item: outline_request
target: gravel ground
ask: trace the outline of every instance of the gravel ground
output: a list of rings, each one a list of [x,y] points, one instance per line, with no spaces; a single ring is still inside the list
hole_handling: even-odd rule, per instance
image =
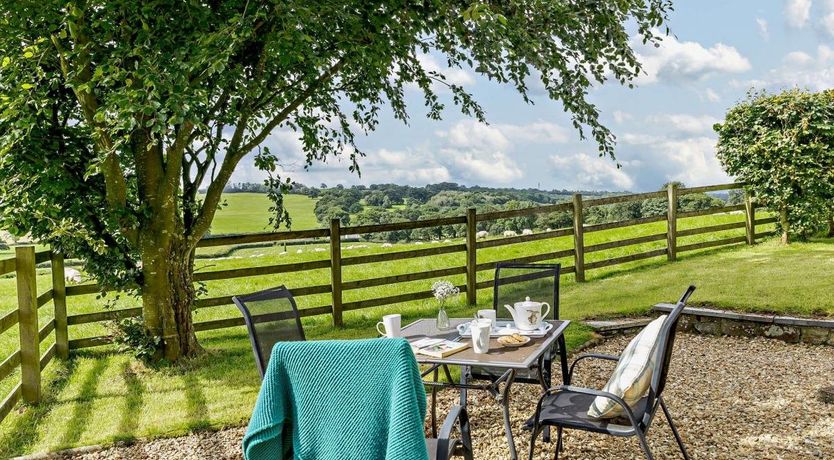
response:
[[[673,358],[665,398],[693,459],[834,459],[834,405],[826,405],[816,399],[817,389],[834,384],[834,348],[830,347],[786,344],[775,340],[700,336],[680,333]],[[239,449],[243,427],[214,433],[201,433],[179,438],[140,443],[126,447],[114,447],[97,452],[62,457],[88,460],[125,459],[240,459]],[[472,424],[476,459],[508,459],[500,408],[491,398],[470,393],[469,411]],[[643,459],[636,440],[566,431],[564,459]],[[516,385],[513,391],[514,425],[519,452],[526,458],[530,434],[520,428],[534,410],[539,389],[526,385]],[[657,459],[681,458],[664,418],[660,412],[649,432],[649,442]],[[577,373],[575,384],[601,388],[613,364],[585,362]],[[619,353],[630,337],[618,337],[594,348],[588,352]],[[537,459],[551,458],[554,445],[538,441]],[[441,395],[441,409],[456,402],[456,394],[447,392]]]

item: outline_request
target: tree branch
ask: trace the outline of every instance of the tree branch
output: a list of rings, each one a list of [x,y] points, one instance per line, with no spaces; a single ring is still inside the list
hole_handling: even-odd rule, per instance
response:
[[[271,132],[278,126],[307,99],[327,81],[335,75],[347,61],[344,56],[334,64],[323,74],[310,84],[311,85],[292,101],[266,124],[259,134],[255,136],[241,148],[244,155],[262,143]]]
[[[242,158],[265,140],[268,135],[322,86],[326,82],[330,80],[344,65],[347,61],[347,56],[343,56],[318,77],[303,91],[282,110],[266,123],[261,131],[246,143],[241,145],[248,120],[251,115],[242,115],[237,125],[231,142],[217,176],[209,186],[205,199],[193,226],[188,233],[189,242],[195,245],[206,231],[208,231],[221,197],[223,190],[237,165]]]

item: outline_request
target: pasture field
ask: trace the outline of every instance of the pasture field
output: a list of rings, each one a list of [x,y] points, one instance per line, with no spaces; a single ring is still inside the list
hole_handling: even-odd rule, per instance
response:
[[[227,204],[218,210],[211,227],[211,234],[254,233],[272,231],[269,221],[269,215],[268,211],[271,203],[265,194],[255,193],[228,193],[223,195],[223,201]],[[306,230],[320,227],[313,212],[316,200],[304,195],[290,194],[284,196],[284,204],[292,220],[292,230]],[[282,231],[286,229],[282,225]]]
[[[820,308],[824,311],[834,313],[834,300],[829,298],[810,307],[811,292],[795,289],[780,289],[772,295],[759,296],[755,290],[741,289],[725,281],[749,273],[750,281],[764,289],[774,286],[773,280],[756,278],[756,272],[740,260],[739,265],[727,264],[727,270],[734,270],[732,277],[714,275],[736,251],[757,250],[753,248],[717,249],[709,269],[677,269],[685,260],[701,260],[699,254],[710,250],[695,251],[680,254],[681,262],[667,266],[665,256],[587,271],[586,275],[591,282],[577,286],[570,273],[562,277],[562,317],[574,319],[642,313],[654,302],[673,300],[686,284],[702,280],[703,287],[696,299],[730,307],[752,309],[763,308],[802,314]],[[327,243],[284,247],[280,245],[239,249],[224,257],[197,259],[197,272],[328,259]],[[392,312],[402,312],[406,319],[435,315],[435,305],[430,299],[345,312],[346,328],[333,331],[330,315],[305,318],[304,323],[314,337],[357,336],[372,334],[373,326],[381,315]],[[246,293],[282,284],[292,289],[329,283],[329,268],[301,272],[267,275],[205,282],[208,297]],[[344,282],[464,265],[464,252],[399,261],[342,267]],[[478,250],[478,262],[502,260],[571,248],[573,237],[567,236]],[[93,294],[68,298],[69,315],[102,311],[111,302],[116,309],[139,306],[139,299],[109,295],[102,298]],[[344,291],[344,301],[349,302],[429,289],[434,279]],[[586,245],[664,232],[666,223],[658,222],[639,226],[586,233]],[[373,243],[343,243],[343,257],[371,254],[447,244],[459,244],[461,239],[449,242],[405,243],[387,247]],[[665,240],[586,254],[586,263],[665,247]],[[742,214],[722,214],[679,220],[679,230],[743,220]],[[197,322],[236,317],[240,314],[233,305],[196,309],[194,316]],[[0,279],[0,315],[16,307],[15,279],[8,276]],[[665,267],[665,273],[675,273],[661,283],[651,283],[638,277],[637,284],[622,283],[636,275],[632,270],[639,267],[648,268]],[[70,339],[104,335],[109,333],[103,324],[70,325]],[[679,245],[743,235],[743,228],[680,238]],[[13,328],[0,335],[0,361],[18,348],[17,329]],[[815,264],[802,265],[791,258],[782,263],[802,266],[790,273],[802,279],[816,280],[822,273],[814,269]],[[330,305],[329,293],[297,298],[300,308]],[[49,269],[42,269],[38,278],[39,293],[45,291],[50,283]],[[478,294],[479,305],[491,304],[491,290],[483,289]],[[0,382],[0,395],[10,389],[16,379],[10,377]],[[471,308],[464,305],[454,306],[450,313],[468,316]],[[47,305],[40,312],[41,323],[45,324],[52,317]],[[815,254],[825,259],[827,245],[822,245],[820,250],[809,251],[809,257]],[[485,270],[478,273],[479,281],[490,279],[493,271]],[[464,284],[464,275],[447,277],[457,284]],[[219,331],[200,333],[206,337],[227,334]],[[786,256],[802,245],[778,251]],[[42,345],[42,353],[55,339],[51,336]],[[572,258],[557,261],[566,266],[573,265]],[[593,290],[596,285],[610,286],[605,289]],[[628,297],[619,295],[630,290]]]

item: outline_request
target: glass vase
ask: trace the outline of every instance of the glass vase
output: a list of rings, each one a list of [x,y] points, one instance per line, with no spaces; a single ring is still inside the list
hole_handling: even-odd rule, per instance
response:
[[[441,305],[437,317],[436,326],[438,330],[446,330],[450,328],[450,323],[448,315],[445,310],[445,306]]]

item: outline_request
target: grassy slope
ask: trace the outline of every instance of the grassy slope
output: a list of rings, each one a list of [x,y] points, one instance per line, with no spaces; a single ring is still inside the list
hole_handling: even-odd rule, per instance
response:
[[[102,351],[80,351],[66,369],[61,362],[49,367],[49,401],[41,407],[11,416],[0,427],[0,456],[141,437],[174,436],[195,429],[236,425],[246,422],[257,394],[258,379],[243,328],[201,333],[201,340],[208,350],[208,355],[188,364],[188,368],[171,368],[155,371],[138,366],[126,355]],[[651,264],[616,276],[606,275],[578,286],[566,277],[562,294],[562,317],[575,319],[590,316],[644,313],[653,302],[675,299],[689,282],[700,286],[692,300],[713,302],[723,306],[748,307],[761,304],[762,308],[807,313],[819,308],[834,313],[834,296],[826,287],[825,270],[802,267],[829,267],[834,264],[834,239],[783,247],[773,242],[685,257],[675,264]],[[334,331],[324,322],[308,320],[304,324],[310,338],[348,338],[373,336],[373,324],[383,312],[396,310],[403,312],[407,321],[423,316],[434,315],[435,308],[430,304],[373,309],[345,314],[346,328]],[[575,324],[569,330],[568,339],[573,347],[588,338],[588,331]],[[449,309],[452,316],[469,316],[474,309],[458,304]],[[488,292],[480,291],[481,304],[490,302]]]
[[[48,402],[38,407],[10,417],[0,425],[0,456],[144,437],[177,435],[196,428],[241,424],[248,417],[258,389],[258,381],[243,328],[201,333],[200,338],[210,353],[188,365],[189,369],[175,368],[151,371],[134,364],[127,356],[103,350],[78,352],[69,364],[54,362],[46,372]],[[668,265],[663,257],[588,272],[589,282],[577,286],[570,275],[563,277],[562,316],[569,319],[643,313],[654,302],[674,300],[688,282],[700,285],[694,300],[735,308],[778,311],[801,314],[820,313],[834,314],[834,295],[826,289],[826,274],[834,259],[834,242],[827,240],[784,248],[769,242],[757,246],[682,254],[680,262]],[[310,338],[347,338],[372,336],[374,323],[386,312],[402,312],[406,321],[435,315],[436,309],[428,300],[345,313],[346,328],[333,331],[328,316],[304,319]],[[324,245],[309,245],[282,255],[282,247],[244,249],[227,258],[199,260],[200,270],[214,270],[327,258],[327,253],[313,250]],[[294,287],[329,283],[327,269],[294,274],[273,275],[207,283],[210,296],[251,291],[281,283]],[[383,264],[345,267],[346,281],[464,264],[463,253]],[[569,237],[482,250],[478,261],[497,260],[571,247]],[[664,223],[586,234],[586,244],[664,232]],[[432,280],[347,292],[346,301],[427,289]],[[685,219],[678,224],[681,229],[741,220],[738,214]],[[69,299],[70,314],[101,310],[102,302],[91,295]],[[589,254],[590,261],[663,247],[663,241],[623,249]],[[367,248],[344,249],[344,256],[426,247],[408,243],[388,248],[368,243]],[[0,279],[0,313],[14,306],[14,279]],[[238,315],[232,306],[198,310],[197,322]],[[14,328],[0,336],[0,360],[17,347]],[[84,325],[71,327],[73,339],[105,333],[100,325]],[[575,325],[569,330],[568,339],[574,346],[588,338],[588,330]],[[715,235],[701,235],[683,240],[679,244],[744,234],[742,229]],[[328,304],[326,295],[299,298],[302,307]],[[470,316],[474,308],[456,304],[449,309],[452,316]],[[17,379],[17,375],[0,382],[0,394],[5,394]],[[479,305],[491,303],[489,290],[479,291]],[[136,305],[135,299],[122,299],[119,306]],[[41,292],[48,284],[48,274],[40,277]],[[491,272],[483,271],[478,278],[489,279]],[[48,321],[48,306],[40,314]],[[451,279],[463,283],[462,275]]]
[[[224,199],[227,205],[218,211],[212,224],[211,230],[212,234],[249,233],[271,231],[268,209],[272,205],[265,194],[249,193],[224,194]],[[319,227],[313,212],[315,200],[303,195],[286,195],[284,199],[284,204],[292,220],[292,230],[305,230]]]

